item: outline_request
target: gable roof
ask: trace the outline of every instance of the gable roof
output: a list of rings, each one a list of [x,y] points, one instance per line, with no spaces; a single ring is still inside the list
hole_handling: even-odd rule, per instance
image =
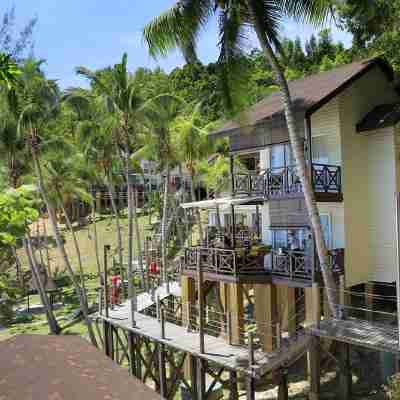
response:
[[[330,100],[335,97],[366,73],[376,66],[380,67],[387,77],[389,81],[393,81],[394,77],[392,68],[383,58],[379,57],[356,62],[327,71],[289,82],[289,87],[295,111],[303,111],[309,115],[315,112]],[[277,115],[283,115],[284,110],[281,100],[280,92],[276,91],[269,96],[248,109],[245,114],[246,126],[253,126]],[[225,123],[223,127],[210,135],[223,135],[240,128],[240,123],[234,119]]]
[[[83,338],[75,336],[67,336],[21,335],[0,343],[0,397],[9,400],[73,400],[123,399],[162,400],[159,395],[137,379],[129,375],[128,371],[119,366]]]

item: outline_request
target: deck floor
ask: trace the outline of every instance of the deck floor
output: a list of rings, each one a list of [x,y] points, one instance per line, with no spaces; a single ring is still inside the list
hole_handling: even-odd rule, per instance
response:
[[[365,347],[380,351],[384,351],[398,354],[400,350],[398,342],[398,331],[397,327],[392,325],[376,322],[352,318],[350,319],[342,320],[328,319],[320,322],[320,328],[310,327],[311,333],[319,337],[331,339]]]
[[[256,351],[255,356],[256,364],[250,368],[246,362],[248,359],[248,349],[244,346],[234,345],[230,345],[222,338],[205,335],[205,353],[200,355],[199,335],[195,332],[188,332],[186,327],[167,322],[165,327],[166,339],[161,339],[161,329],[159,321],[153,317],[138,313],[135,313],[136,327],[132,327],[130,312],[130,303],[126,302],[119,307],[111,311],[108,318],[101,314],[99,317],[107,320],[114,325],[137,334],[174,348],[180,351],[184,351],[193,355],[215,363],[228,369],[242,372],[257,378],[274,369],[285,364],[298,355],[303,353],[308,346],[310,339],[309,335],[301,334],[290,340],[284,340],[280,349],[270,353],[265,353],[260,351]]]

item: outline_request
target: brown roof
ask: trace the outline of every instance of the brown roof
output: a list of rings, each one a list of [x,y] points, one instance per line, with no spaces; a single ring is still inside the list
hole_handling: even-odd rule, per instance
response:
[[[74,336],[57,336],[21,335],[0,343],[0,399],[9,400],[129,400],[137,399],[144,400],[161,400],[160,396],[135,378],[131,377],[128,372],[115,364],[100,351],[82,338]]]
[[[314,112],[333,97],[337,95],[365,73],[375,66],[380,66],[387,76],[389,80],[393,80],[393,72],[390,66],[383,58],[378,57],[371,59],[365,60],[342,66],[329,71],[313,75],[297,80],[289,82],[289,87],[293,102],[296,111],[303,111],[309,113]],[[278,114],[283,115],[283,108],[279,91],[277,91],[250,108],[246,113],[244,120],[246,125],[251,126],[255,125]],[[239,122],[232,120],[227,122],[224,126],[211,134],[218,134],[227,133],[240,127]]]

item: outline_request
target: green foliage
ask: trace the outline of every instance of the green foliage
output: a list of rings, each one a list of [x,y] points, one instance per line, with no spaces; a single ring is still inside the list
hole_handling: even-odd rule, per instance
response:
[[[398,375],[394,375],[389,381],[389,384],[386,390],[390,399],[393,400],[400,400],[400,375],[396,374]]]

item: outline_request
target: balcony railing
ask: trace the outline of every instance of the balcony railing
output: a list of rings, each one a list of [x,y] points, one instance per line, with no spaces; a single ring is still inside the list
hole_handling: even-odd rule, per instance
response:
[[[269,169],[261,173],[253,172],[244,173],[240,172],[234,174],[233,181],[233,195],[239,195],[260,196],[266,199],[274,198],[295,197],[302,193],[302,186],[295,166]],[[312,181],[315,193],[323,195],[324,194],[331,196],[341,196],[342,192],[341,177],[341,167],[332,165],[318,164],[314,163],[312,166]]]
[[[184,272],[191,272],[195,273],[197,270],[198,259],[200,259],[200,266],[203,272],[218,275],[230,276],[236,278],[242,275],[251,275],[265,273],[264,266],[264,257],[251,257],[247,248],[238,248],[233,250],[220,248],[197,247],[185,248],[184,260],[182,268]]]
[[[272,250],[270,257],[269,268],[270,273],[275,276],[279,276],[287,278],[291,280],[303,280],[313,282],[319,279],[321,271],[319,265],[318,258],[307,254],[303,251],[286,251],[282,253],[276,250]],[[344,249],[335,249],[330,251],[330,266],[335,277],[338,281],[340,275],[344,275]]]

